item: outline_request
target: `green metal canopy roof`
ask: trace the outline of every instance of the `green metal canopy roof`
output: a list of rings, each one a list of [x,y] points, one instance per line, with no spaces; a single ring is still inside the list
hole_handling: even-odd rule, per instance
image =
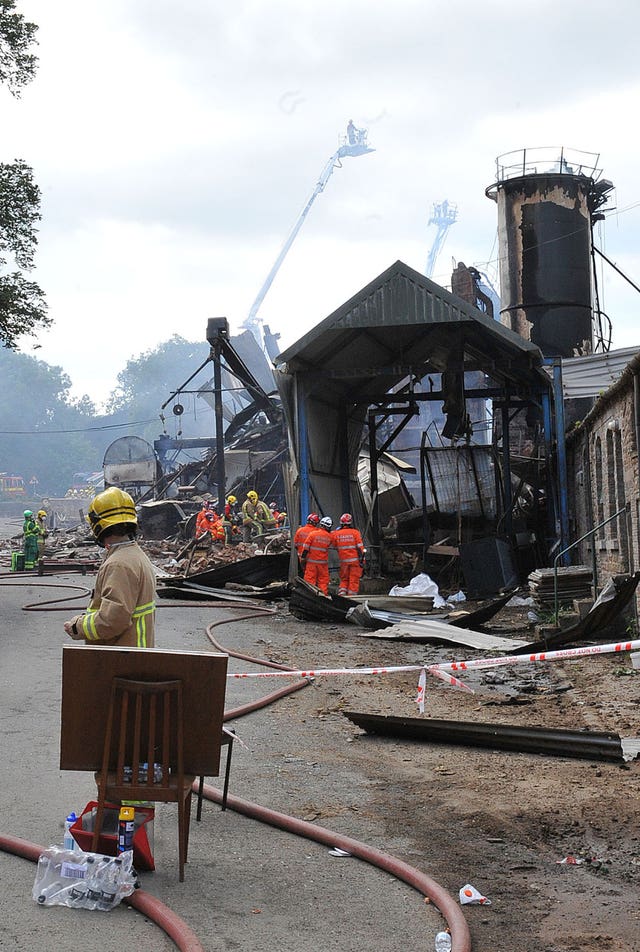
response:
[[[490,377],[490,385],[506,387],[522,395],[549,387],[549,379],[542,369],[542,355],[538,347],[433,282],[401,261],[397,261],[288,349],[275,358],[279,369],[287,374],[301,372],[326,382],[329,377],[338,397],[362,400],[388,389],[411,373],[420,378],[431,372],[442,372],[462,357],[464,371],[482,371]]]

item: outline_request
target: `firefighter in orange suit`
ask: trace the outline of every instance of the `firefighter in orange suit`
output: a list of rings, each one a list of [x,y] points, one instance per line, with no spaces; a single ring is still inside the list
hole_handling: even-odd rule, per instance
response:
[[[352,514],[346,513],[340,517],[340,526],[331,533],[333,546],[337,549],[339,561],[339,584],[338,595],[358,595],[360,580],[362,576],[366,552],[360,532],[353,525]]]
[[[210,505],[205,499],[202,504],[202,508],[198,513],[196,518],[195,533],[195,538],[198,539],[205,536],[209,531],[213,515]]]
[[[299,527],[295,532],[293,542],[299,560],[301,560],[302,547],[311,532],[318,528],[321,519],[317,513],[309,513],[306,524]]]
[[[301,554],[301,560],[304,570],[304,580],[320,589],[324,594],[328,595],[329,578],[328,561],[328,552],[332,545],[332,521],[330,517],[326,516],[320,520],[318,528],[312,531],[307,537],[303,544]]]
[[[64,622],[64,630],[72,638],[92,645],[143,648],[152,648],[154,644],[154,631],[156,588],[156,575],[153,565],[136,542],[137,516],[134,501],[128,493],[113,485],[93,498],[89,504],[87,517],[94,536],[100,546],[106,549],[106,556],[97,574],[94,590],[87,610]]]

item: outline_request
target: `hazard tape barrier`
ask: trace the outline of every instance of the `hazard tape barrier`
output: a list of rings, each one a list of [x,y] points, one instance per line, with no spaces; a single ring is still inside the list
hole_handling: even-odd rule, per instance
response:
[[[592,656],[600,654],[629,652],[640,649],[640,640],[631,641],[566,649],[527,655],[514,655],[434,664],[430,665],[386,666],[359,668],[319,669],[229,673],[226,678],[235,679],[285,677],[296,677],[312,679],[320,676],[359,675],[373,676],[415,671],[420,671],[416,701],[421,713],[424,713],[427,673],[454,687],[473,694],[473,689],[451,673],[504,665],[517,665],[535,662],[543,662]]]

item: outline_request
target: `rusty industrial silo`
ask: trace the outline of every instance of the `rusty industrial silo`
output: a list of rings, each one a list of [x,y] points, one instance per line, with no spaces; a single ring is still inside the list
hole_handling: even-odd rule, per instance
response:
[[[500,322],[539,346],[546,357],[569,357],[594,351],[594,324],[599,327],[599,315],[594,314],[592,228],[593,222],[604,216],[599,210],[606,202],[613,183],[601,178],[597,167],[599,155],[553,148],[517,151],[498,157],[496,181],[486,191],[487,196],[497,202],[501,301]]]

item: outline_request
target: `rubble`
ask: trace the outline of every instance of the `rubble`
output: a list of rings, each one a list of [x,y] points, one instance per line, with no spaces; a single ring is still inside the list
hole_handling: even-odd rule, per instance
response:
[[[196,576],[238,562],[253,559],[258,556],[277,557],[273,564],[274,580],[280,580],[282,573],[279,557],[285,552],[287,565],[291,546],[289,531],[283,530],[249,543],[239,542],[229,545],[219,542],[190,540],[187,544],[180,533],[161,539],[147,539],[139,537],[138,542],[160,573],[177,577]],[[61,572],[70,560],[77,560],[88,566],[99,564],[101,551],[86,526],[79,524],[71,528],[50,530],[43,555],[46,570],[51,571],[59,562]],[[0,565],[9,569],[11,559],[11,552],[22,548],[22,536],[19,531],[12,539],[0,540]]]

